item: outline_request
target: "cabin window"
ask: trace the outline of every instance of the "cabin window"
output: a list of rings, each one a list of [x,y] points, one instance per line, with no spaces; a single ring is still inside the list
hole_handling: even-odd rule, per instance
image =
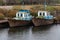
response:
[[[18,16],[19,18],[19,13]]]
[[[23,16],[21,13],[21,18]]]
[[[41,12],[40,15],[42,15]]]
[[[43,16],[45,16],[45,13],[43,13]]]

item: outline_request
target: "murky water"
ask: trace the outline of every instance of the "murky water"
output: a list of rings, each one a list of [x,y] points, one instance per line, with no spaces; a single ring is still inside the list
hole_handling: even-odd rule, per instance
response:
[[[10,28],[0,29],[0,40],[60,40],[60,25],[59,24],[57,25],[53,25],[49,26],[51,25],[48,26],[36,27],[24,28],[25,27],[19,28]]]

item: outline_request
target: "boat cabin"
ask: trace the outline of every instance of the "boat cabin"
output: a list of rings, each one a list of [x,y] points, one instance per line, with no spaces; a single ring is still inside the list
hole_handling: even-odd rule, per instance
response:
[[[38,17],[43,16],[45,20],[46,19],[53,19],[53,16],[49,13],[51,12],[45,11],[38,11]]]
[[[20,20],[31,20],[32,18],[31,14],[30,16],[30,11],[28,10],[20,10],[16,13],[16,17],[13,19]]]

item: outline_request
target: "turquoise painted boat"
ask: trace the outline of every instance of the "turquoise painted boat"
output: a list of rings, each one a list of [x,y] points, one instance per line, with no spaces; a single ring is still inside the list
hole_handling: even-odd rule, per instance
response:
[[[28,10],[20,10],[16,13],[16,17],[15,17],[11,19],[9,19],[10,26],[14,26],[12,27],[17,26],[26,26],[31,24],[32,16],[31,14],[30,16],[30,11]]]
[[[51,15],[47,15],[49,16],[43,16],[45,17],[43,18],[48,20],[49,18],[49,20],[55,18]]]

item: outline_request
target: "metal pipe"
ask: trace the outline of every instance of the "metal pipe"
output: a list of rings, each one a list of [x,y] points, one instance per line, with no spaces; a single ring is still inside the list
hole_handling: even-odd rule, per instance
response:
[[[46,10],[46,4],[47,6],[46,1],[46,0],[44,0],[44,10]]]

